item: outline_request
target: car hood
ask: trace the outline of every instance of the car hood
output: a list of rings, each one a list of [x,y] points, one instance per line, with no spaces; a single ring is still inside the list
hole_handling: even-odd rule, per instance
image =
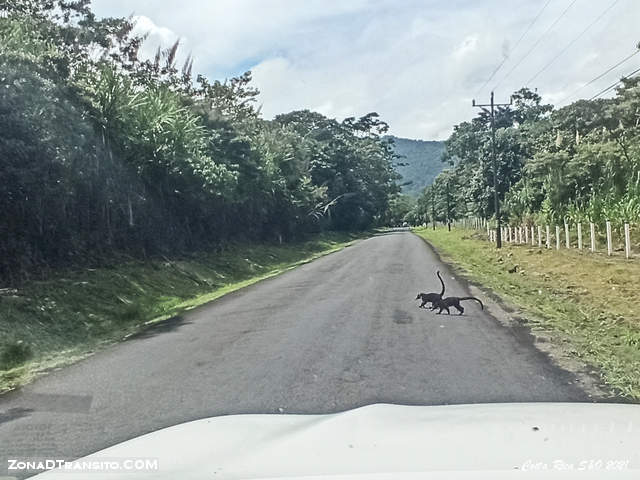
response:
[[[408,406],[377,404],[339,413],[323,415],[237,415],[207,418],[170,427],[116,445],[84,458],[88,460],[135,458],[158,459],[158,471],[115,473],[91,473],[90,479],[190,479],[332,478],[349,479],[372,478],[491,479],[522,478],[525,470],[528,478],[640,478],[640,405],[599,404],[526,403],[441,406]],[[43,480],[80,478],[63,471],[51,470],[35,477]]]

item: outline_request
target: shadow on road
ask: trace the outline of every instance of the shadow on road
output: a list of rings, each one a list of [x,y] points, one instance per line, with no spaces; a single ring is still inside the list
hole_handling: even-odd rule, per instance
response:
[[[25,417],[31,414],[35,410],[29,408],[16,407],[18,408],[11,408],[5,411],[0,411],[0,425],[17,419]]]
[[[373,235],[375,237],[379,236],[394,235],[409,232],[412,230],[408,229],[398,229],[396,230],[391,230],[383,232],[378,232]]]
[[[127,341],[146,339],[151,338],[157,335],[174,331],[184,325],[189,324],[193,322],[186,322],[182,316],[176,316],[150,325],[143,330],[128,337]]]

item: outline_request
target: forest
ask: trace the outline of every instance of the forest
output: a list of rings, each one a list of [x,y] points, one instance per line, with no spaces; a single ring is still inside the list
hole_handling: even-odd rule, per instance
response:
[[[640,75],[621,79],[613,98],[580,100],[562,108],[543,103],[540,95],[525,87],[512,95],[512,106],[500,107],[495,114],[495,129],[498,193],[501,204],[501,219],[514,225],[552,224],[594,222],[601,232],[607,219],[619,234],[627,221],[632,228],[640,226]],[[446,141],[443,161],[449,165],[422,194],[405,217],[415,224],[436,220],[442,222],[468,217],[495,219],[491,154],[490,116],[483,110],[472,121],[459,123]]]
[[[154,59],[140,59],[139,50],[146,38],[135,35],[131,18],[96,18],[89,1],[9,0],[0,4],[0,279],[15,281],[60,265],[92,262],[121,253],[139,258],[176,252],[215,248],[232,241],[287,241],[321,230],[361,230],[383,223],[389,200],[399,192],[392,141],[385,136],[389,127],[374,113],[338,121],[310,111],[295,111],[276,116],[273,120],[261,119],[257,89],[251,85],[251,72],[221,82],[193,72],[193,58],[177,64],[178,43],[158,50]]]
[[[423,190],[427,186],[432,184],[435,178],[446,166],[442,161],[442,155],[444,148],[444,142],[440,141],[433,141],[417,140],[392,136],[394,151],[399,157],[396,169],[402,177],[401,181],[402,193],[410,196],[417,197]]]

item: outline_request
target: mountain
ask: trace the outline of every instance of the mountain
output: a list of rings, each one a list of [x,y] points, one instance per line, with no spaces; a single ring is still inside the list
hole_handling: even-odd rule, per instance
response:
[[[394,147],[395,153],[404,157],[397,160],[406,166],[396,166],[396,170],[403,176],[401,183],[411,181],[411,184],[403,186],[402,192],[411,195],[419,195],[423,188],[431,184],[436,176],[447,166],[441,161],[441,157],[444,150],[444,141],[432,141],[416,140],[391,136],[394,141]]]

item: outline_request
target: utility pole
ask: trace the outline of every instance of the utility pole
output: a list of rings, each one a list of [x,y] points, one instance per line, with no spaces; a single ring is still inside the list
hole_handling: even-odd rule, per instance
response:
[[[435,199],[434,186],[432,183],[431,190],[431,197],[432,217],[432,225],[434,231],[436,228],[435,221],[436,223],[435,216]]]
[[[497,167],[495,145],[495,125],[494,118],[495,116],[494,107],[505,106],[509,106],[512,104],[512,100],[508,103],[498,104],[494,103],[494,93],[492,90],[490,104],[476,104],[475,99],[472,102],[472,106],[482,108],[482,110],[490,115],[491,135],[492,161],[494,198],[494,208],[497,222],[496,233],[496,247],[501,249],[502,245],[501,230],[500,209],[497,184]],[[484,107],[490,107],[489,111]]]
[[[446,201],[447,215],[447,219],[448,231],[451,231],[451,215],[450,194],[450,182],[451,178],[449,176],[446,181]]]

